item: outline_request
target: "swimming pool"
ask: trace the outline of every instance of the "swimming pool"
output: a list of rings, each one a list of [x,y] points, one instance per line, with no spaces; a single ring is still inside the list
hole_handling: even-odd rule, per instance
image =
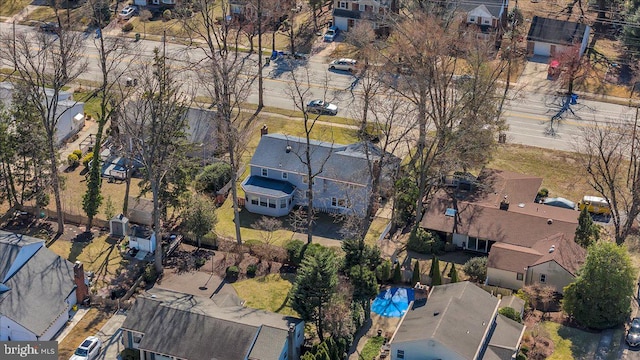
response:
[[[390,288],[379,293],[372,303],[371,310],[377,314],[387,317],[402,317],[406,312],[410,302],[414,300],[414,290],[410,288]]]

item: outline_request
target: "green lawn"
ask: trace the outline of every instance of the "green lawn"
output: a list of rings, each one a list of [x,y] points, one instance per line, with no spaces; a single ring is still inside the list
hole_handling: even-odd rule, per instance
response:
[[[376,217],[371,223],[368,231],[365,237],[365,242],[370,245],[375,245],[382,232],[390,221],[389,219],[381,218]]]
[[[288,294],[295,276],[284,274],[272,274],[262,277],[258,277],[237,282],[232,285],[240,297],[246,301],[246,306],[252,308],[261,309],[286,315],[298,316],[296,312],[289,306]]]
[[[554,353],[547,359],[552,360],[559,360],[574,359],[578,360],[587,359],[593,359],[594,354],[600,339],[600,333],[592,333],[560,325],[560,324],[546,321],[541,324],[547,332],[554,345]],[[604,357],[612,360],[617,358],[617,346],[614,346],[614,349]],[[621,333],[616,331],[613,342],[617,345],[616,341],[621,337]]]
[[[378,336],[367,339],[368,340],[358,357],[359,360],[363,360],[376,359],[380,352],[381,347],[384,341],[384,337]]]
[[[80,90],[75,92],[74,92],[73,96],[75,101],[80,101],[84,102],[84,112],[90,115],[94,118],[97,118],[100,111],[100,98],[94,95],[94,91],[86,90]]]

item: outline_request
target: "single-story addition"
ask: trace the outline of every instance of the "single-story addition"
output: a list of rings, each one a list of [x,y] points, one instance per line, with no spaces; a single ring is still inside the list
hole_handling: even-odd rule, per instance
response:
[[[84,103],[73,100],[73,93],[65,91],[58,91],[58,103],[56,111],[57,122],[56,125],[56,139],[58,144],[62,143],[76,134],[85,126]],[[12,95],[15,88],[13,84],[9,82],[0,82],[0,99],[6,107],[11,107]],[[46,99],[42,101],[51,101],[54,95],[54,91],[50,89],[44,89]]]
[[[582,262],[584,254],[572,244],[578,222],[579,211],[541,204],[535,202],[536,194],[542,183],[542,178],[534,177],[501,170],[483,169],[468,191],[454,191],[453,197],[447,189],[438,190],[428,205],[420,225],[425,229],[434,231],[458,247],[490,256],[490,264],[488,272],[488,283],[493,284],[494,280],[506,287],[537,282],[548,283],[555,286],[559,292],[567,277],[564,271],[554,271],[542,272],[543,267],[553,267],[552,263],[540,260],[550,256],[559,267],[572,274]],[[491,256],[492,251],[497,245],[499,250],[517,252],[522,261],[518,266],[523,269],[514,269],[510,261],[511,257]],[[497,270],[510,270],[513,280],[505,281],[507,275]],[[583,255],[573,260],[564,259],[564,255],[578,256]],[[547,255],[553,244],[558,253]],[[494,279],[497,273],[502,274]]]
[[[140,351],[140,359],[169,360],[175,359],[190,360],[216,359],[235,360],[288,360],[299,359],[301,347],[304,341],[304,321],[296,318],[235,305],[225,306],[218,305],[212,299],[160,289],[153,289],[144,296],[138,297],[122,326],[124,347]]]
[[[70,317],[70,312],[73,305],[84,300],[84,297],[88,294],[82,264],[78,263],[74,264],[57,255],[44,246],[44,240],[3,231],[0,231],[0,341],[50,341],[64,327]]]
[[[501,303],[500,299],[469,282],[461,282],[434,286],[429,294],[425,304],[416,301],[411,304],[410,308],[405,314],[390,341],[390,354],[392,360],[434,360],[438,359],[457,360],[509,360],[514,359],[519,349],[525,326],[498,313]]]
[[[249,212],[272,216],[285,216],[297,205],[304,206],[308,205],[308,184],[307,167],[303,162],[305,158],[306,140],[302,138],[280,134],[263,134],[250,163],[250,174],[241,184],[245,194],[245,207]],[[368,206],[372,183],[370,164],[377,166],[382,154],[381,150],[373,144],[366,142],[344,145],[312,140],[310,144],[310,152],[313,171],[313,184],[314,208],[323,212],[364,215]],[[381,185],[388,181],[388,172],[397,162],[393,155],[387,154],[385,163],[382,167]]]
[[[493,246],[488,258],[487,271],[487,284],[516,290],[534,283],[539,283],[553,287],[557,293],[563,294],[563,288],[574,281],[578,270],[584,262],[587,252],[571,238],[569,238],[564,234],[560,233],[537,241],[531,248],[503,243],[498,243]]]
[[[569,21],[539,17],[534,15],[527,38],[527,50],[529,55],[552,56],[563,51],[572,46],[576,45],[580,46],[579,56],[583,55],[588,43],[591,30],[589,25]]]

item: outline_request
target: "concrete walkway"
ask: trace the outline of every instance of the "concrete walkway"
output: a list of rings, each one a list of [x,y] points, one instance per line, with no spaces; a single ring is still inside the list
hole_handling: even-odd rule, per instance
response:
[[[107,321],[96,335],[99,337],[103,344],[103,349],[97,359],[107,359],[111,360],[120,358],[119,355],[124,348],[121,339],[122,332],[121,327],[126,318],[126,314],[120,312],[115,314]]]
[[[59,333],[55,338],[55,339],[58,343],[62,342],[65,337],[72,331],[75,326],[85,315],[89,309],[87,308],[81,307],[83,308],[78,308],[78,310],[73,315],[71,319],[66,325],[62,332]]]

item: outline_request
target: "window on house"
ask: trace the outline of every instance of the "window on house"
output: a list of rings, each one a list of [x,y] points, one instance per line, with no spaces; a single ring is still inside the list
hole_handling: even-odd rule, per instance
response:
[[[276,201],[278,200],[273,199],[269,199],[269,202],[268,207],[271,208],[276,208]]]
[[[254,205],[258,205],[259,201],[258,203],[258,199],[257,197],[253,197],[252,195],[251,200],[251,204]]]
[[[307,175],[303,176],[303,183],[308,184],[309,181],[307,180],[309,179]],[[316,181],[314,177],[312,180],[312,185],[315,185],[316,183]]]
[[[366,10],[366,5],[362,4],[359,4],[359,11],[361,12],[365,12]]]
[[[284,180],[288,179],[288,173],[286,172],[282,172],[282,179],[286,179]]]
[[[348,3],[345,1],[339,1],[338,4],[338,8],[341,9],[348,9]]]
[[[268,169],[264,168],[262,168],[261,171],[263,177],[267,177],[268,175]]]
[[[483,20],[484,24],[490,24],[490,21],[488,20]]]
[[[282,199],[280,202],[280,208],[286,208],[287,206],[287,199]]]
[[[347,207],[347,200],[342,198],[340,198],[332,197],[332,206],[335,207],[340,207],[344,208]]]
[[[266,198],[262,198],[261,196],[260,201],[260,206],[267,207],[267,200]]]
[[[468,22],[475,22],[476,21],[475,17],[469,17]]]
[[[472,250],[476,250],[477,248],[477,238],[473,237],[469,237],[468,246],[467,248]]]
[[[546,281],[546,274],[540,274],[540,283],[545,283]]]
[[[522,273],[517,273],[517,280],[521,280],[519,281],[523,280],[523,278],[524,274]]]
[[[404,359],[404,351],[402,350],[397,350],[397,356],[395,356],[399,359]]]
[[[139,344],[141,342],[142,338],[142,336],[138,335],[134,335],[133,337],[133,341],[135,344]]]

